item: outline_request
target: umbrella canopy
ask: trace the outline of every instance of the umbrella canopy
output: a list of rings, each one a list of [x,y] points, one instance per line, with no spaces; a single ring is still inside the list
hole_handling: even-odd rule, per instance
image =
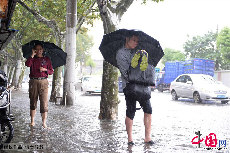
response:
[[[31,56],[32,52],[32,48],[37,44],[41,44],[43,46],[44,50],[44,56],[48,56],[51,60],[52,64],[52,66],[55,70],[55,68],[66,64],[66,61],[67,53],[66,53],[60,48],[53,43],[47,42],[36,40],[32,40],[32,41],[28,43],[23,45],[22,47],[23,55],[24,58],[29,58]]]
[[[138,46],[135,48],[138,50],[144,50],[148,52],[148,63],[154,66],[158,65],[157,64],[164,55],[164,53],[158,41],[144,32],[135,30],[119,29],[119,30],[112,32],[108,34],[104,35],[101,43],[99,49],[101,52],[105,60],[106,61],[114,66],[116,66],[117,68],[116,53],[117,51],[124,46],[126,41],[126,37],[129,37],[134,35],[138,37]]]

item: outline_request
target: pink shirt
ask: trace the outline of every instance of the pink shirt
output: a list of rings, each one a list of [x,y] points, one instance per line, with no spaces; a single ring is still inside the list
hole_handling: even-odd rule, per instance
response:
[[[30,73],[29,77],[32,78],[44,77],[48,77],[48,75],[52,75],[53,74],[53,70],[51,62],[52,61],[48,58],[50,57],[33,57],[35,58],[29,57],[25,63],[26,66],[29,67],[30,67]],[[40,72],[40,67],[43,67],[47,69],[47,71]]]

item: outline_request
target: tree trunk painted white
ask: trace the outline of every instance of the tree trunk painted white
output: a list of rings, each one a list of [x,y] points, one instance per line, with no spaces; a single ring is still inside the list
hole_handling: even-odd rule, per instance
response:
[[[8,74],[8,81],[11,85],[12,83],[14,72],[15,66],[10,66]]]
[[[61,104],[72,105],[74,105],[73,104],[75,100],[75,78],[76,74],[75,69],[76,47],[76,33],[77,13],[77,0],[67,0],[67,7],[66,26],[66,48],[67,58],[65,67],[64,82],[63,95],[63,99]]]
[[[8,66],[7,62],[8,64],[8,58],[9,57],[5,56],[5,62],[4,60],[3,71],[6,73],[4,74],[8,74],[8,69],[7,71]]]
[[[16,88],[18,88],[18,85],[19,77],[21,73],[21,60],[17,60],[15,72],[13,73],[15,73],[13,78],[13,82],[12,80],[13,84],[12,82],[13,86]]]
[[[21,62],[21,71],[17,85],[17,86],[19,89],[22,88],[22,82],[23,80],[26,67],[24,63],[26,62]]]
[[[7,73],[7,64],[5,64],[4,63],[3,70],[5,73],[6,75]]]

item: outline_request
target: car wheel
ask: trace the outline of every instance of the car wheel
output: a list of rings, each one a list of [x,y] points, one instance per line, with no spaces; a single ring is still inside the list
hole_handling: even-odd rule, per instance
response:
[[[193,98],[195,102],[196,103],[201,103],[202,101],[198,92],[196,92],[193,94]]]
[[[222,99],[221,104],[225,104],[228,103],[228,100],[223,100]]]
[[[177,94],[175,90],[174,89],[171,93],[173,101],[174,100],[178,100],[178,98]]]

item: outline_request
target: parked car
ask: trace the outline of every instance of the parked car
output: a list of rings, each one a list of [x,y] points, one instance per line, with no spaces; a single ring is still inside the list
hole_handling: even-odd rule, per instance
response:
[[[220,103],[227,103],[230,99],[230,88],[229,88],[222,83],[218,81],[217,81],[212,77],[210,75],[200,74],[183,74],[179,76],[171,83],[170,88],[170,90],[172,97],[173,100],[178,100],[178,98],[193,98],[195,102],[201,102],[204,100],[217,100],[222,102]]]
[[[81,91],[84,91],[82,92],[90,94],[95,93],[101,93],[102,81],[102,77],[100,76],[84,76],[83,78],[82,76],[81,83]]]

